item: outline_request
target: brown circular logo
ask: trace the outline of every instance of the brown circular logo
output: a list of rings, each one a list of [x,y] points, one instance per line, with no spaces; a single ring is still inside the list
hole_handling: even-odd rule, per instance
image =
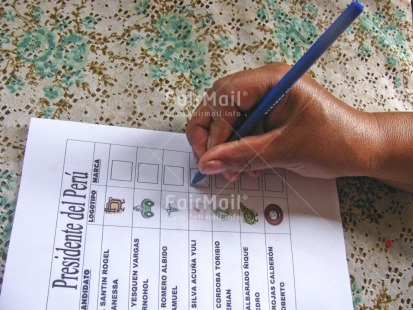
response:
[[[278,225],[282,222],[283,218],[283,213],[282,208],[275,204],[269,204],[265,209],[264,214],[266,221],[270,224],[276,226],[274,225]]]

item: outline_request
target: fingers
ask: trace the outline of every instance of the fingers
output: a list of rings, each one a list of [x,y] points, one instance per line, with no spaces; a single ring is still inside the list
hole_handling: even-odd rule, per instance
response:
[[[243,114],[254,106],[288,70],[289,66],[282,64],[272,64],[261,68],[239,72],[223,78],[216,81],[194,113],[192,118],[187,127],[187,138],[194,151],[195,157],[201,158],[206,151],[226,141],[233,132],[235,124]]]
[[[276,141],[277,131],[257,136],[252,136],[246,137],[240,140],[221,144],[212,148],[204,154],[204,156],[200,159],[199,166],[200,171],[205,174],[214,174],[223,173],[227,179],[235,179],[240,172],[247,172],[251,176],[257,176],[259,170],[273,167],[277,156],[275,141]]]

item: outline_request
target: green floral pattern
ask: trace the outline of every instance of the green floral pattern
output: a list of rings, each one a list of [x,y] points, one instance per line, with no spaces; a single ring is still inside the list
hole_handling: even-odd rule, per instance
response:
[[[104,18],[92,15],[82,16],[86,8],[86,0],[73,4],[74,8],[70,19],[66,18],[56,9],[45,14],[45,10],[38,6],[30,6],[27,11],[17,6],[17,2],[10,6],[13,10],[6,10],[3,18],[18,25],[23,32],[12,44],[7,33],[2,30],[0,43],[9,45],[1,54],[2,62],[6,63],[5,72],[13,72],[4,83],[11,94],[31,86],[37,87],[42,83],[43,97],[37,99],[42,104],[36,115],[41,116],[59,117],[62,113],[68,111],[70,104],[68,98],[75,88],[84,91],[86,96],[99,96],[84,82],[85,76],[92,75],[105,85],[112,85],[117,78],[105,73],[106,68],[90,59],[99,55],[108,56],[110,62],[127,62],[129,66],[149,66],[149,76],[153,81],[151,89],[162,87],[167,81],[167,75],[174,75],[177,80],[171,92],[175,95],[184,90],[195,96],[211,85],[212,78],[219,75],[224,53],[234,44],[227,29],[216,23],[211,13],[195,13],[196,5],[192,4],[169,5],[165,2],[160,2],[155,13],[149,10],[150,1],[137,1],[130,14],[135,15],[138,21],[119,34],[111,33],[110,40],[137,56],[132,58],[118,55],[113,51],[108,49],[109,37],[94,30]],[[193,109],[192,105],[182,109],[188,114]],[[215,63],[206,63],[209,56]],[[31,80],[26,85],[24,80]],[[166,100],[164,104],[172,104]]]
[[[0,220],[1,218],[0,227],[0,257],[5,260],[12,227],[12,221],[14,214],[14,209],[16,205],[16,200],[15,196],[11,194],[16,188],[17,181],[13,173],[7,170],[0,170]]]
[[[38,86],[45,83],[49,84],[42,87],[44,96],[38,100],[44,104],[37,116],[47,116],[55,117],[71,105],[65,101],[60,101],[56,104],[52,103],[58,99],[69,96],[70,88],[81,83],[85,76],[89,53],[89,47],[83,29],[92,29],[97,20],[89,15],[82,20],[81,25],[73,23],[79,27],[79,33],[74,32],[74,27],[69,27],[67,23],[58,20],[59,16],[54,16],[51,29],[41,24],[44,12],[39,6],[31,6],[26,14],[28,17],[21,20],[24,24],[24,33],[15,40],[15,49],[5,49],[2,53],[2,62],[7,62],[3,72],[12,72],[5,84],[10,93],[15,93],[29,86]],[[11,39],[7,37],[8,33],[3,31],[2,45],[13,45]],[[16,18],[10,19],[10,13],[5,15],[7,21],[18,22]],[[19,17],[22,16],[14,5],[13,7]],[[55,113],[42,113],[46,109]],[[23,71],[28,71],[24,76]],[[28,83],[23,82],[28,79]],[[33,24],[37,26],[33,28]]]
[[[0,248],[3,269],[17,194],[29,117],[68,119],[77,121],[182,132],[195,107],[211,84],[221,76],[277,61],[294,64],[341,11],[348,5],[348,1],[306,1],[264,0],[250,1],[192,0],[176,1],[154,0],[125,0],[113,1],[67,0],[51,1],[11,0],[0,3],[0,143],[1,147],[0,170],[1,215]],[[411,261],[413,238],[412,210],[413,197],[367,178],[338,179],[338,188],[355,309],[412,309],[413,282]],[[410,4],[405,0],[364,0],[366,11],[312,68],[309,74],[335,95],[357,109],[368,111],[394,111],[413,110],[413,32]]]

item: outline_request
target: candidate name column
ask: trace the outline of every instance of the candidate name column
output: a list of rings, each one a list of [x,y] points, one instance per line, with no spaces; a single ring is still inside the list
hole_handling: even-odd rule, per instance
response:
[[[241,250],[240,233],[240,214],[239,210],[240,198],[238,194],[239,183],[228,182],[222,175],[216,175],[212,177],[212,215],[213,238],[210,246],[213,260],[213,268],[212,272],[213,278],[213,285],[210,290],[212,290],[214,298],[214,309],[243,309],[242,276],[242,269],[240,257]]]
[[[213,201],[211,191],[211,177],[207,176],[200,182],[192,185],[191,181],[198,170],[198,166],[193,156],[191,154],[190,160],[189,198],[188,203],[189,229],[188,235],[189,243],[189,251],[188,255],[189,263],[188,270],[189,286],[189,295],[188,297],[191,309],[214,309],[214,295],[212,289],[214,282],[214,277],[211,271],[213,267],[213,260],[211,244],[212,244],[212,205]]]
[[[266,261],[265,226],[265,222],[263,208],[263,179],[261,173],[258,178],[249,178],[244,175],[241,176],[239,182],[241,199],[240,204],[241,248],[242,279],[243,287],[243,303],[245,309],[270,309],[268,299],[268,284],[265,280],[267,270],[264,262]]]
[[[129,302],[129,308],[145,310],[154,309],[158,309],[158,302],[159,264],[158,260],[159,254],[161,207],[161,179],[163,151],[158,149],[154,149],[143,147],[138,147],[134,199],[135,203],[132,218],[133,223],[131,260],[130,273]]]
[[[189,153],[176,151],[164,150],[163,156],[161,208],[160,213],[161,217],[160,254],[159,262],[160,262],[159,276],[160,284],[159,286],[158,309],[188,309],[188,211]]]
[[[296,309],[295,296],[295,290],[294,267],[291,239],[291,234],[289,214],[289,207],[287,191],[286,172],[281,169],[275,169],[273,170],[263,171],[263,181],[264,211],[266,238],[267,271],[268,291],[268,301],[271,309]]]
[[[59,205],[57,215],[56,231],[53,249],[47,306],[47,309],[59,309],[63,299],[67,308],[74,309],[78,308],[79,304],[80,293],[82,289],[82,277],[83,259],[85,247],[85,239],[87,220],[87,215],[86,211],[90,198],[89,194],[91,182],[91,166],[93,161],[94,147],[94,143],[71,140],[67,140],[64,165],[62,173],[62,182]]]
[[[128,255],[131,251],[132,218],[134,203],[134,185],[137,147],[118,145],[112,144],[110,148],[109,163],[105,204],[100,207],[104,208],[104,215],[102,239],[100,263],[100,274],[99,293],[97,297],[98,305],[98,309],[128,309],[129,276],[130,256]]]

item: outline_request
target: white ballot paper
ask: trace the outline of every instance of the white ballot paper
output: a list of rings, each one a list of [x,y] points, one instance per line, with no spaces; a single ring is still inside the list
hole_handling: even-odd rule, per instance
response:
[[[299,309],[336,310],[353,308],[335,181],[304,178],[281,169],[262,171],[260,178],[252,179],[242,176],[237,183],[229,183],[220,175],[207,177],[197,185],[190,184],[198,169],[184,134],[49,120],[31,119],[22,177],[0,302],[0,309],[121,309]]]

